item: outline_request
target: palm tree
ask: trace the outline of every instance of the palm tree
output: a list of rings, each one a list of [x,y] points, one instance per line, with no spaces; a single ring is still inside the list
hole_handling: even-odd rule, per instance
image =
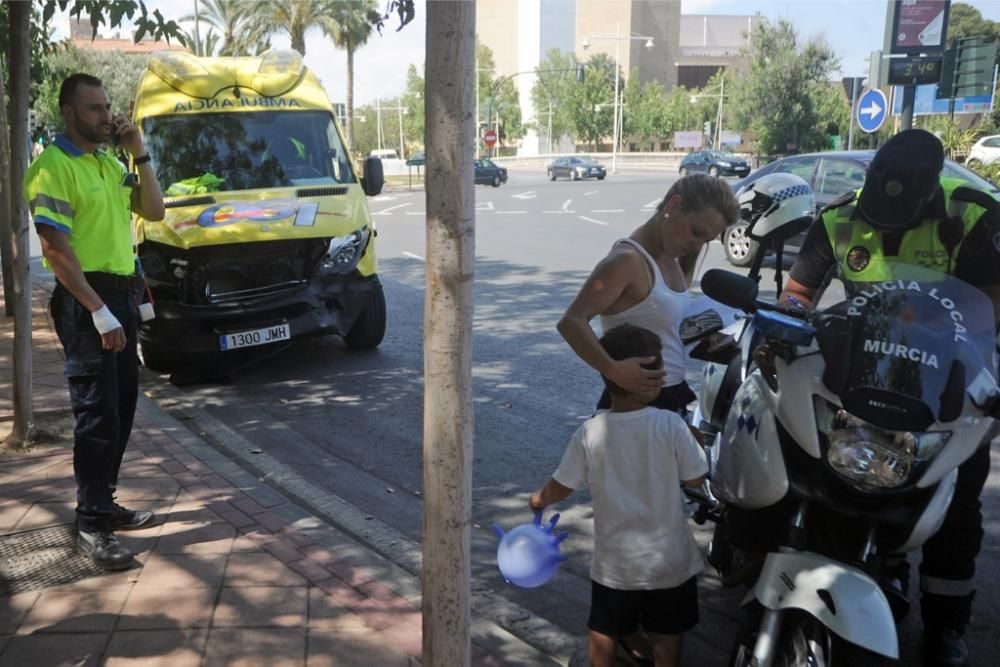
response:
[[[204,22],[216,30],[222,41],[222,45],[218,52],[220,56],[238,56],[258,53],[270,47],[267,37],[268,29],[264,26],[257,11],[247,11],[256,8],[256,4],[249,9],[247,2],[239,0],[197,0],[198,22]],[[186,15],[179,20],[187,22],[195,22],[195,15]],[[214,49],[210,49],[204,55],[210,55]]]
[[[250,8],[247,3],[242,3],[243,9],[258,18],[262,26],[270,32],[281,32],[289,35],[292,49],[298,51],[302,56],[306,56],[305,35],[312,27],[318,27],[329,36],[330,19],[333,12],[333,5],[342,4],[331,0],[283,0],[279,2],[272,0],[256,0]]]
[[[330,36],[337,47],[345,49],[347,54],[346,103],[345,131],[348,148],[353,147],[353,126],[354,52],[365,44],[372,32],[373,26],[379,23],[382,18],[376,8],[375,0],[338,0],[330,3],[332,13],[322,26],[325,33]]]

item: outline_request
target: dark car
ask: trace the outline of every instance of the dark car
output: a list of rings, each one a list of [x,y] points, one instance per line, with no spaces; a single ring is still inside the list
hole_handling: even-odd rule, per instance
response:
[[[494,187],[499,187],[501,183],[507,182],[508,176],[506,168],[498,166],[490,160],[486,159],[474,160],[475,172],[475,183],[491,185]]]
[[[559,176],[577,180],[588,178],[596,178],[601,181],[607,176],[606,168],[591,157],[587,156],[570,156],[556,159],[548,165],[547,170],[548,179],[555,181]]]
[[[765,175],[775,173],[791,173],[802,177],[812,188],[816,198],[818,211],[839,196],[849,191],[856,190],[863,186],[866,170],[876,152],[872,150],[857,150],[853,151],[835,151],[796,155],[776,160],[762,167],[749,176],[731,183],[734,193]],[[745,234],[749,222],[742,219],[723,231],[722,240],[727,259],[736,266],[749,266],[757,250],[757,244]],[[968,169],[946,159],[942,176],[968,180],[974,187],[990,190],[1000,196],[1000,190],[995,186]],[[801,246],[805,232],[787,241],[783,255],[790,260]]]
[[[687,155],[681,160],[679,171],[681,177],[690,173],[706,173],[714,177],[723,176],[731,176],[746,177],[750,171],[750,167],[746,160],[731,153],[715,150],[704,150],[694,152]]]

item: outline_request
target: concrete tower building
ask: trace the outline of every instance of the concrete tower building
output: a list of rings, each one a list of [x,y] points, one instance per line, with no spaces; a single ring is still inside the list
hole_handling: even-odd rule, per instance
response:
[[[518,91],[523,122],[540,124],[531,100],[531,90],[535,83],[534,71],[551,49],[575,53],[578,61],[585,62],[595,53],[606,53],[613,61],[616,57],[626,81],[636,69],[640,82],[659,81],[668,89],[677,84],[676,64],[679,54],[680,0],[480,0],[477,4],[477,38],[492,50],[497,71],[491,74],[496,79],[512,75]],[[537,132],[531,131],[521,140],[518,155],[536,155],[548,151],[544,138],[540,142]],[[646,40],[628,39],[639,35],[652,38],[653,47],[645,48]],[[582,47],[586,38],[589,48]]]

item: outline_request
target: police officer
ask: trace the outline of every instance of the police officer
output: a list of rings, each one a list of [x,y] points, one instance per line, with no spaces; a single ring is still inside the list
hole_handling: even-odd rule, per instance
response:
[[[56,331],[65,351],[65,369],[74,416],[74,474],[77,484],[77,547],[103,569],[116,570],[131,567],[133,554],[117,540],[113,531],[140,528],[153,522],[153,512],[127,509],[114,502],[114,493],[126,445],[131,431],[138,393],[136,326],[136,263],[132,245],[131,212],[153,221],[164,218],[163,198],[139,130],[122,116],[112,116],[110,100],[100,80],[87,74],[73,74],[62,82],[58,101],[66,129],[29,167],[23,188],[38,233],[45,262],[57,279],[49,305]],[[104,147],[113,140],[129,153],[138,174],[128,174],[123,164]]]
[[[1000,302],[1000,207],[991,195],[962,180],[943,177],[944,154],[942,144],[933,134],[915,128],[898,133],[879,149],[869,167],[863,189],[840,197],[823,210],[810,229],[790,273],[782,298],[787,304],[793,298],[810,308],[833,274],[850,280],[868,281],[891,277],[893,262],[919,265],[957,277],[985,291],[997,306]],[[960,467],[954,496],[941,528],[924,546],[920,573],[925,665],[967,665],[968,653],[963,634],[970,619],[975,587],[975,562],[983,537],[980,496],[990,469],[989,440],[997,433],[994,429],[975,454]]]

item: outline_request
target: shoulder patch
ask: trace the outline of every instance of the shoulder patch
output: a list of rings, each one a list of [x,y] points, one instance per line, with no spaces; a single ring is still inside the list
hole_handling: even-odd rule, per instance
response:
[[[981,190],[965,186],[957,186],[952,193],[952,198],[956,200],[975,204],[986,210],[991,212],[998,207],[999,202],[987,193]]]
[[[837,197],[819,211],[818,215],[821,216],[828,211],[854,202],[857,196],[856,191],[849,191]]]

